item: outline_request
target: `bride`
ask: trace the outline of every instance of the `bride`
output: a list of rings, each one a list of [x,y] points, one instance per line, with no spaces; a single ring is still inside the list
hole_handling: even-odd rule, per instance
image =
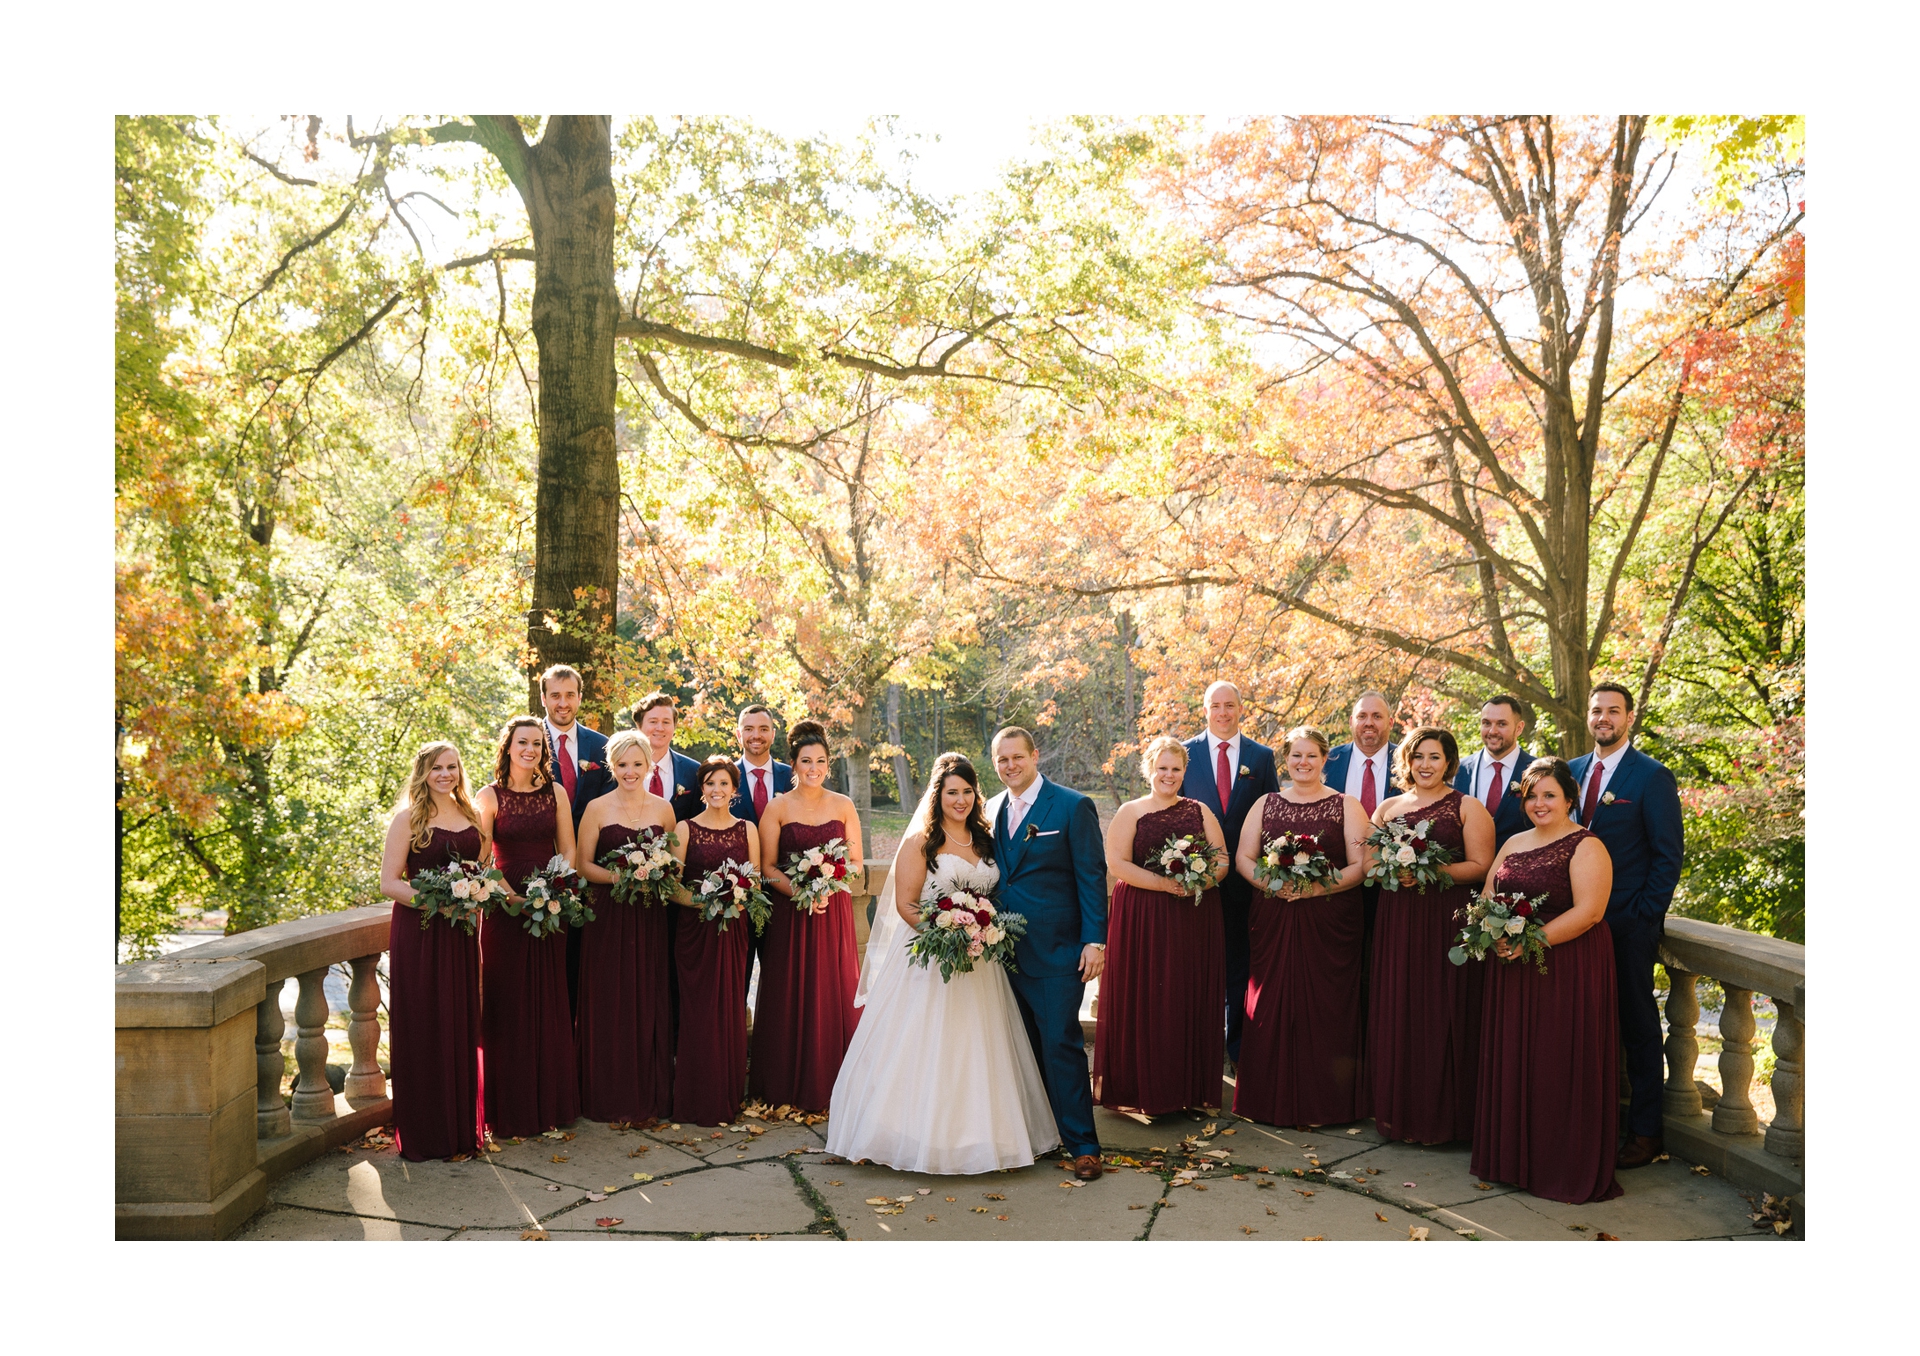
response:
[[[974,1174],[1026,1165],[1061,1143],[1040,1074],[1006,974],[1000,964],[984,963],[943,983],[937,965],[924,969],[908,961],[909,929],[920,921],[917,904],[961,888],[991,894],[1001,875],[993,860],[994,838],[982,815],[976,770],[964,755],[948,752],[936,759],[926,794],[915,812],[878,902],[855,1003],[865,1007],[833,1088],[826,1151],[852,1160],[869,1159],[900,1170],[944,1174]]]

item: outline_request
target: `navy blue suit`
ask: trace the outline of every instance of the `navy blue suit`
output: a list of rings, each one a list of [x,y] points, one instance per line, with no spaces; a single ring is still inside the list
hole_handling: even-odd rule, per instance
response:
[[[1532,827],[1517,789],[1520,775],[1534,760],[1534,756],[1523,748],[1515,747],[1501,759],[1505,790],[1493,815],[1496,832],[1496,852],[1515,834]],[[1452,786],[1468,798],[1476,798],[1475,789],[1479,783],[1482,769],[1492,761],[1483,749],[1463,760]]]
[[[704,806],[699,793],[698,776],[700,765],[699,761],[675,749],[669,749],[671,785],[664,785],[665,797],[671,803],[676,821],[684,821],[700,814]],[[668,782],[669,769],[661,767],[663,785]]]
[[[1370,1010],[1370,992],[1372,961],[1372,939],[1379,898],[1379,886],[1363,884],[1361,891],[1363,910],[1363,956],[1360,1009],[1363,1033]],[[1329,753],[1323,769],[1323,784],[1345,794],[1349,766],[1355,746],[1351,742],[1334,747]],[[1394,780],[1393,767],[1399,745],[1390,740],[1385,749],[1386,785],[1377,788],[1376,806],[1405,789]]]
[[[1355,746],[1350,742],[1334,746],[1329,752],[1323,770],[1323,781],[1327,787],[1345,793],[1349,761]],[[1392,768],[1399,744],[1390,740],[1385,749],[1386,785],[1377,788],[1376,806],[1393,795],[1400,794],[1404,789],[1393,780]]]
[[[1230,861],[1237,852],[1242,828],[1252,804],[1262,796],[1279,791],[1279,780],[1272,750],[1243,736],[1226,807],[1220,804],[1212,735],[1204,733],[1184,743],[1189,756],[1181,794],[1209,807],[1220,821]],[[1248,922],[1252,885],[1232,869],[1219,886],[1224,934],[1226,1056],[1237,1061],[1244,1021],[1244,997],[1250,971],[1250,943]]]
[[[592,800],[612,790],[614,783],[606,758],[607,738],[577,721],[568,734],[568,749],[575,766],[575,786],[570,795],[571,814],[576,835],[587,804]],[[582,931],[577,928],[569,928],[566,940],[566,971],[570,1011],[576,1002],[580,950]],[[558,747],[552,722],[546,721],[549,769],[555,782],[561,783],[558,765]]]
[[[738,783],[731,810],[735,817],[744,819],[757,826],[758,818],[751,794],[747,766],[743,760],[735,760],[738,773]],[[794,780],[791,766],[775,759],[772,763],[768,796],[769,805],[774,797],[793,788]]]
[[[1100,1153],[1093,1115],[1088,1063],[1079,1015],[1085,987],[1079,973],[1082,947],[1106,942],[1107,912],[1105,852],[1097,812],[1089,797],[1042,778],[1033,805],[1012,837],[1007,834],[1007,792],[1001,791],[983,809],[994,828],[1001,908],[1026,916],[1028,929],[1013,952],[1016,969],[1008,974],[1065,1148],[1075,1156]]]
[[[1613,881],[1606,916],[1614,946],[1621,1035],[1632,1094],[1625,1131],[1632,1136],[1662,1136],[1662,1024],[1653,988],[1653,972],[1664,930],[1664,920],[1680,875],[1684,851],[1684,819],[1674,774],[1664,765],[1629,745],[1604,789],[1609,801],[1598,805],[1589,828],[1606,847],[1612,859]],[[1580,793],[1573,810],[1578,819],[1594,755],[1587,753],[1569,764]]]

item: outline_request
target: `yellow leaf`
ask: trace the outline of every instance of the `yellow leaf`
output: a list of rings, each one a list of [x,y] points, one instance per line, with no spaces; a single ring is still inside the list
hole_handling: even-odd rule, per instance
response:
[[[642,1173],[633,1173],[632,1180],[639,1182],[651,1182],[653,1178],[652,1174]]]
[[[1409,1226],[1409,1241],[1428,1241],[1429,1235],[1429,1228],[1422,1226]]]
[[[1378,1212],[1375,1212],[1375,1219],[1384,1223],[1389,1222],[1386,1216]]]

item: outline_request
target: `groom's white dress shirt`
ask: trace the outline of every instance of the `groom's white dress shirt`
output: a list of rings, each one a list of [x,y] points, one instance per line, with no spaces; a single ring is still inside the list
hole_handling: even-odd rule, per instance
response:
[[[1374,766],[1376,802],[1383,801],[1394,793],[1389,789],[1388,778],[1391,758],[1388,744],[1383,744],[1377,752],[1371,755],[1363,755],[1355,743],[1348,759],[1346,773],[1346,785],[1341,789],[1347,794],[1360,799],[1365,777],[1365,769],[1370,762]]]

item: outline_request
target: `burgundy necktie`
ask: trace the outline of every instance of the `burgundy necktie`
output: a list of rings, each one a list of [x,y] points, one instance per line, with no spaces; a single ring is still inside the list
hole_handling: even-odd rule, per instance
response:
[[[1218,792],[1218,802],[1224,814],[1227,808],[1232,784],[1232,774],[1228,759],[1226,742],[1221,742],[1217,747],[1217,755],[1215,772]]]
[[[1600,760],[1596,757],[1591,768],[1591,778],[1584,801],[1581,818],[1583,824],[1590,827],[1598,806],[1603,769]]]
[[[1371,757],[1366,758],[1360,799],[1366,813],[1371,816],[1377,807],[1377,788]]]
[[[752,770],[754,779],[753,796],[756,820],[764,815],[768,799],[765,778],[766,774],[764,769],[757,768]]]
[[[656,763],[652,772],[650,787],[652,794],[659,796],[663,796],[662,783],[660,773],[660,764]]]
[[[557,737],[558,751],[558,764],[560,779],[570,798],[574,796],[576,787],[576,772],[574,763],[567,749],[568,736],[560,733]]]
[[[1497,813],[1501,797],[1504,792],[1503,763],[1498,761],[1493,764],[1485,802],[1490,812]]]

